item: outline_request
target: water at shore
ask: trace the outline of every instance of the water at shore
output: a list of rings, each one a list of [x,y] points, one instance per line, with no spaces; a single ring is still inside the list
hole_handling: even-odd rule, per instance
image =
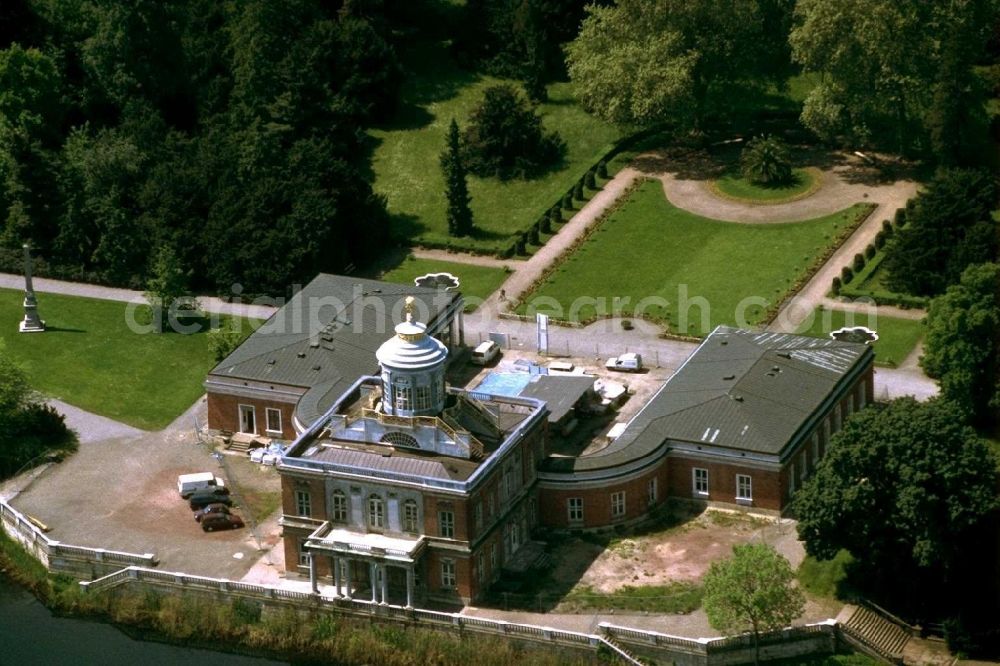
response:
[[[25,666],[40,664],[48,666],[78,666],[86,664],[100,664],[104,666],[132,666],[139,664],[150,666],[205,663],[214,666],[267,666],[283,662],[133,639],[112,625],[82,619],[55,617],[29,592],[0,574],[0,662]]]

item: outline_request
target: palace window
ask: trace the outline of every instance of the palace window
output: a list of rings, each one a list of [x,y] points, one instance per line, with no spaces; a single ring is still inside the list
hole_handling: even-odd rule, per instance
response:
[[[417,386],[415,390],[415,395],[414,408],[418,410],[430,409],[432,402],[431,391],[431,387],[427,386]]]
[[[372,494],[369,498],[368,503],[368,519],[369,527],[373,529],[384,529],[385,521],[384,501],[377,495]]]
[[[737,500],[752,501],[752,481],[751,476],[747,475],[737,474],[736,479],[737,488],[736,497]]]
[[[583,498],[576,497],[567,499],[568,518],[570,523],[583,523],[584,517]]]
[[[453,511],[438,511],[439,525],[439,533],[441,537],[450,538],[454,538],[454,529],[455,523]]]
[[[649,505],[653,505],[656,503],[658,494],[658,480],[655,476],[648,481],[647,486],[647,499]]]
[[[311,517],[311,496],[310,492],[302,490],[296,490],[295,493],[297,515],[301,517]]]
[[[333,522],[342,523],[347,523],[347,499],[344,493],[340,490],[336,490],[332,493],[331,510],[331,518]]]
[[[611,512],[612,518],[623,518],[626,514],[626,510],[625,491],[620,491],[611,493]]]
[[[298,563],[299,566],[309,566],[310,560],[310,555],[309,551],[305,547],[306,542],[306,538],[299,538]]]
[[[477,557],[477,578],[480,582],[484,582],[486,579],[486,575],[485,556],[483,552],[480,552]]]
[[[403,507],[403,531],[411,533],[419,533],[418,518],[418,512],[417,503],[413,500],[405,500]]]
[[[274,408],[266,408],[266,429],[268,433],[282,434],[281,413],[280,409]]]
[[[708,471],[707,469],[699,468],[693,468],[693,493],[697,496],[706,496],[709,494]]]
[[[410,410],[412,403],[412,388],[407,386],[397,386],[394,388],[395,396],[395,403],[396,409],[403,410]]]
[[[457,583],[456,572],[456,568],[454,560],[448,559],[441,560],[441,584],[443,588],[455,588]]]

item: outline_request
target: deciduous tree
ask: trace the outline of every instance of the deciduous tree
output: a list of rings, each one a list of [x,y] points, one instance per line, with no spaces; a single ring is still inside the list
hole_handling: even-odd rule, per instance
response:
[[[762,542],[734,545],[732,557],[712,563],[704,578],[704,590],[703,607],[713,628],[726,633],[753,632],[755,651],[754,664],[759,662],[759,636],[761,632],[785,628],[804,612],[805,599],[803,593],[794,583],[795,577],[789,562],[772,547]]]

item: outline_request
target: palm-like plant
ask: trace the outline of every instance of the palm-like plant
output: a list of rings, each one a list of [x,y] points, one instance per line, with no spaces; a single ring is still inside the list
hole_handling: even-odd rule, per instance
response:
[[[787,145],[779,139],[769,136],[760,136],[750,140],[742,152],[740,162],[742,176],[752,183],[763,185],[779,185],[790,182],[792,178],[792,170],[791,161]]]

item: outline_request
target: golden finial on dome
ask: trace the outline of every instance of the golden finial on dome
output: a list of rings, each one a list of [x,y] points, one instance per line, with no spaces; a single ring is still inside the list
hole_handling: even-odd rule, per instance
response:
[[[413,317],[415,309],[415,299],[412,295],[408,296],[404,299],[404,311],[406,314],[406,320],[409,324],[413,322]]]

